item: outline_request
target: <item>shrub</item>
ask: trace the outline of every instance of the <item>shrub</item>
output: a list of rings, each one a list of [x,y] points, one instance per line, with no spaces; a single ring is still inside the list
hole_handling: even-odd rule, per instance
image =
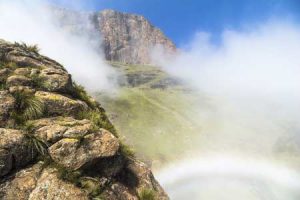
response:
[[[84,89],[84,87],[75,83],[73,83],[74,89],[75,89],[73,94],[72,95],[73,97],[81,100],[85,102],[90,108],[95,109],[97,107],[97,103],[93,101],[92,100],[92,99],[87,93]]]
[[[43,156],[43,157],[48,155],[48,144],[40,139],[29,133],[28,133],[25,135],[29,142],[29,146],[31,147],[33,153],[34,149],[35,150],[42,156]]]
[[[38,46],[39,45],[33,44],[35,45],[27,45],[27,44],[23,42],[21,43],[16,42],[13,44],[17,47],[19,47],[25,50],[27,50],[34,53],[38,54],[40,50]]]
[[[125,144],[122,142],[120,144],[120,152],[123,156],[128,157],[135,157],[135,153],[133,149],[129,146]]]
[[[16,91],[18,92],[13,93],[13,95],[15,99],[15,108],[13,114],[12,112],[12,116],[15,120],[17,124],[23,124],[26,120],[35,119],[41,117],[44,113],[44,104],[37,98],[31,94],[24,92]]]
[[[155,200],[156,198],[155,192],[153,190],[147,189],[146,190],[145,188],[141,190],[138,195],[139,200]]]
[[[100,128],[103,128],[109,131],[117,137],[118,137],[117,132],[114,127],[106,116],[105,113],[99,112],[100,111],[96,111],[92,110],[94,111],[83,111],[78,113],[77,116],[78,119],[88,119],[96,126]]]

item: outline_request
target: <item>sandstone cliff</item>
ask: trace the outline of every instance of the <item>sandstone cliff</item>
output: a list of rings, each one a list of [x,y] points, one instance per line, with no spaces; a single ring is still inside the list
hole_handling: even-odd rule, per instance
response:
[[[112,10],[104,10],[100,12],[91,12],[89,13],[77,12],[64,9],[54,9],[55,15],[59,17],[60,24],[64,27],[66,27],[73,32],[77,34],[82,34],[91,35],[102,38],[102,45],[101,47],[105,54],[105,58],[110,61],[113,61],[131,64],[151,64],[151,50],[158,45],[168,52],[174,52],[176,49],[175,45],[157,28],[152,25],[149,21],[142,16],[133,14],[124,13]]]
[[[149,168],[143,163],[138,161],[128,147],[121,142],[113,126],[106,116],[103,108],[90,97],[86,93],[83,88],[75,84],[66,70],[57,62],[39,54],[36,47],[17,43],[13,44],[0,40],[0,185],[0,199],[9,200],[28,199],[32,200],[55,199],[59,200],[88,199],[133,199],[168,199],[166,194],[154,178]]]

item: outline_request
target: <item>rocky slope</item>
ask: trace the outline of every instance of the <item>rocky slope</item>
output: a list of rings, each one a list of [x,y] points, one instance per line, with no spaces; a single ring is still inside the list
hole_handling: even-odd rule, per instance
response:
[[[149,168],[144,164],[136,159],[128,147],[121,143],[113,126],[108,119],[103,108],[85,93],[82,87],[75,84],[66,70],[58,63],[46,57],[39,55],[36,47],[23,44],[13,44],[0,40],[0,166],[0,199],[10,200],[27,199],[33,200],[52,199],[63,200],[84,199],[168,199],[166,194],[154,178]]]
[[[63,9],[54,9],[55,15],[59,17],[60,24],[67,28],[75,33],[84,33],[88,35],[97,36],[102,38],[102,49],[105,54],[105,58],[110,61],[120,62],[130,64],[151,64],[151,50],[158,45],[168,52],[175,52],[176,48],[174,44],[157,28],[152,25],[149,21],[142,16],[133,14],[124,13],[112,10],[104,10],[100,12],[88,13],[77,12]]]

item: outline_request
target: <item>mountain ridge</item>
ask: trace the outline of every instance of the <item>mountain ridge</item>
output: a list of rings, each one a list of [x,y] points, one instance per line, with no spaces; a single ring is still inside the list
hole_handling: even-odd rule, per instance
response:
[[[104,53],[106,60],[116,62],[120,62],[128,64],[152,64],[151,56],[153,48],[158,46],[169,53],[174,53],[176,50],[176,46],[170,39],[165,36],[161,30],[156,27],[142,15],[120,12],[115,10],[107,9],[96,12],[82,12],[64,9],[59,9],[55,8],[54,11],[55,15],[59,18],[61,25],[66,28],[71,28],[74,33],[78,33],[83,32],[87,35],[93,35],[92,37],[102,37],[102,44],[100,48]]]

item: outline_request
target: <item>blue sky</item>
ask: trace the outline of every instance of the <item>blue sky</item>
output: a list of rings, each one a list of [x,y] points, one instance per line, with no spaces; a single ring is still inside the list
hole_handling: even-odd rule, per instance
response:
[[[203,31],[211,33],[213,40],[218,41],[220,35],[224,29],[240,29],[247,25],[260,23],[271,18],[293,20],[291,21],[300,22],[300,0],[72,0],[48,0],[61,6],[75,9],[90,10],[96,11],[108,8],[126,12],[139,14],[143,15],[159,28],[179,46],[183,45],[193,37],[196,32]]]

